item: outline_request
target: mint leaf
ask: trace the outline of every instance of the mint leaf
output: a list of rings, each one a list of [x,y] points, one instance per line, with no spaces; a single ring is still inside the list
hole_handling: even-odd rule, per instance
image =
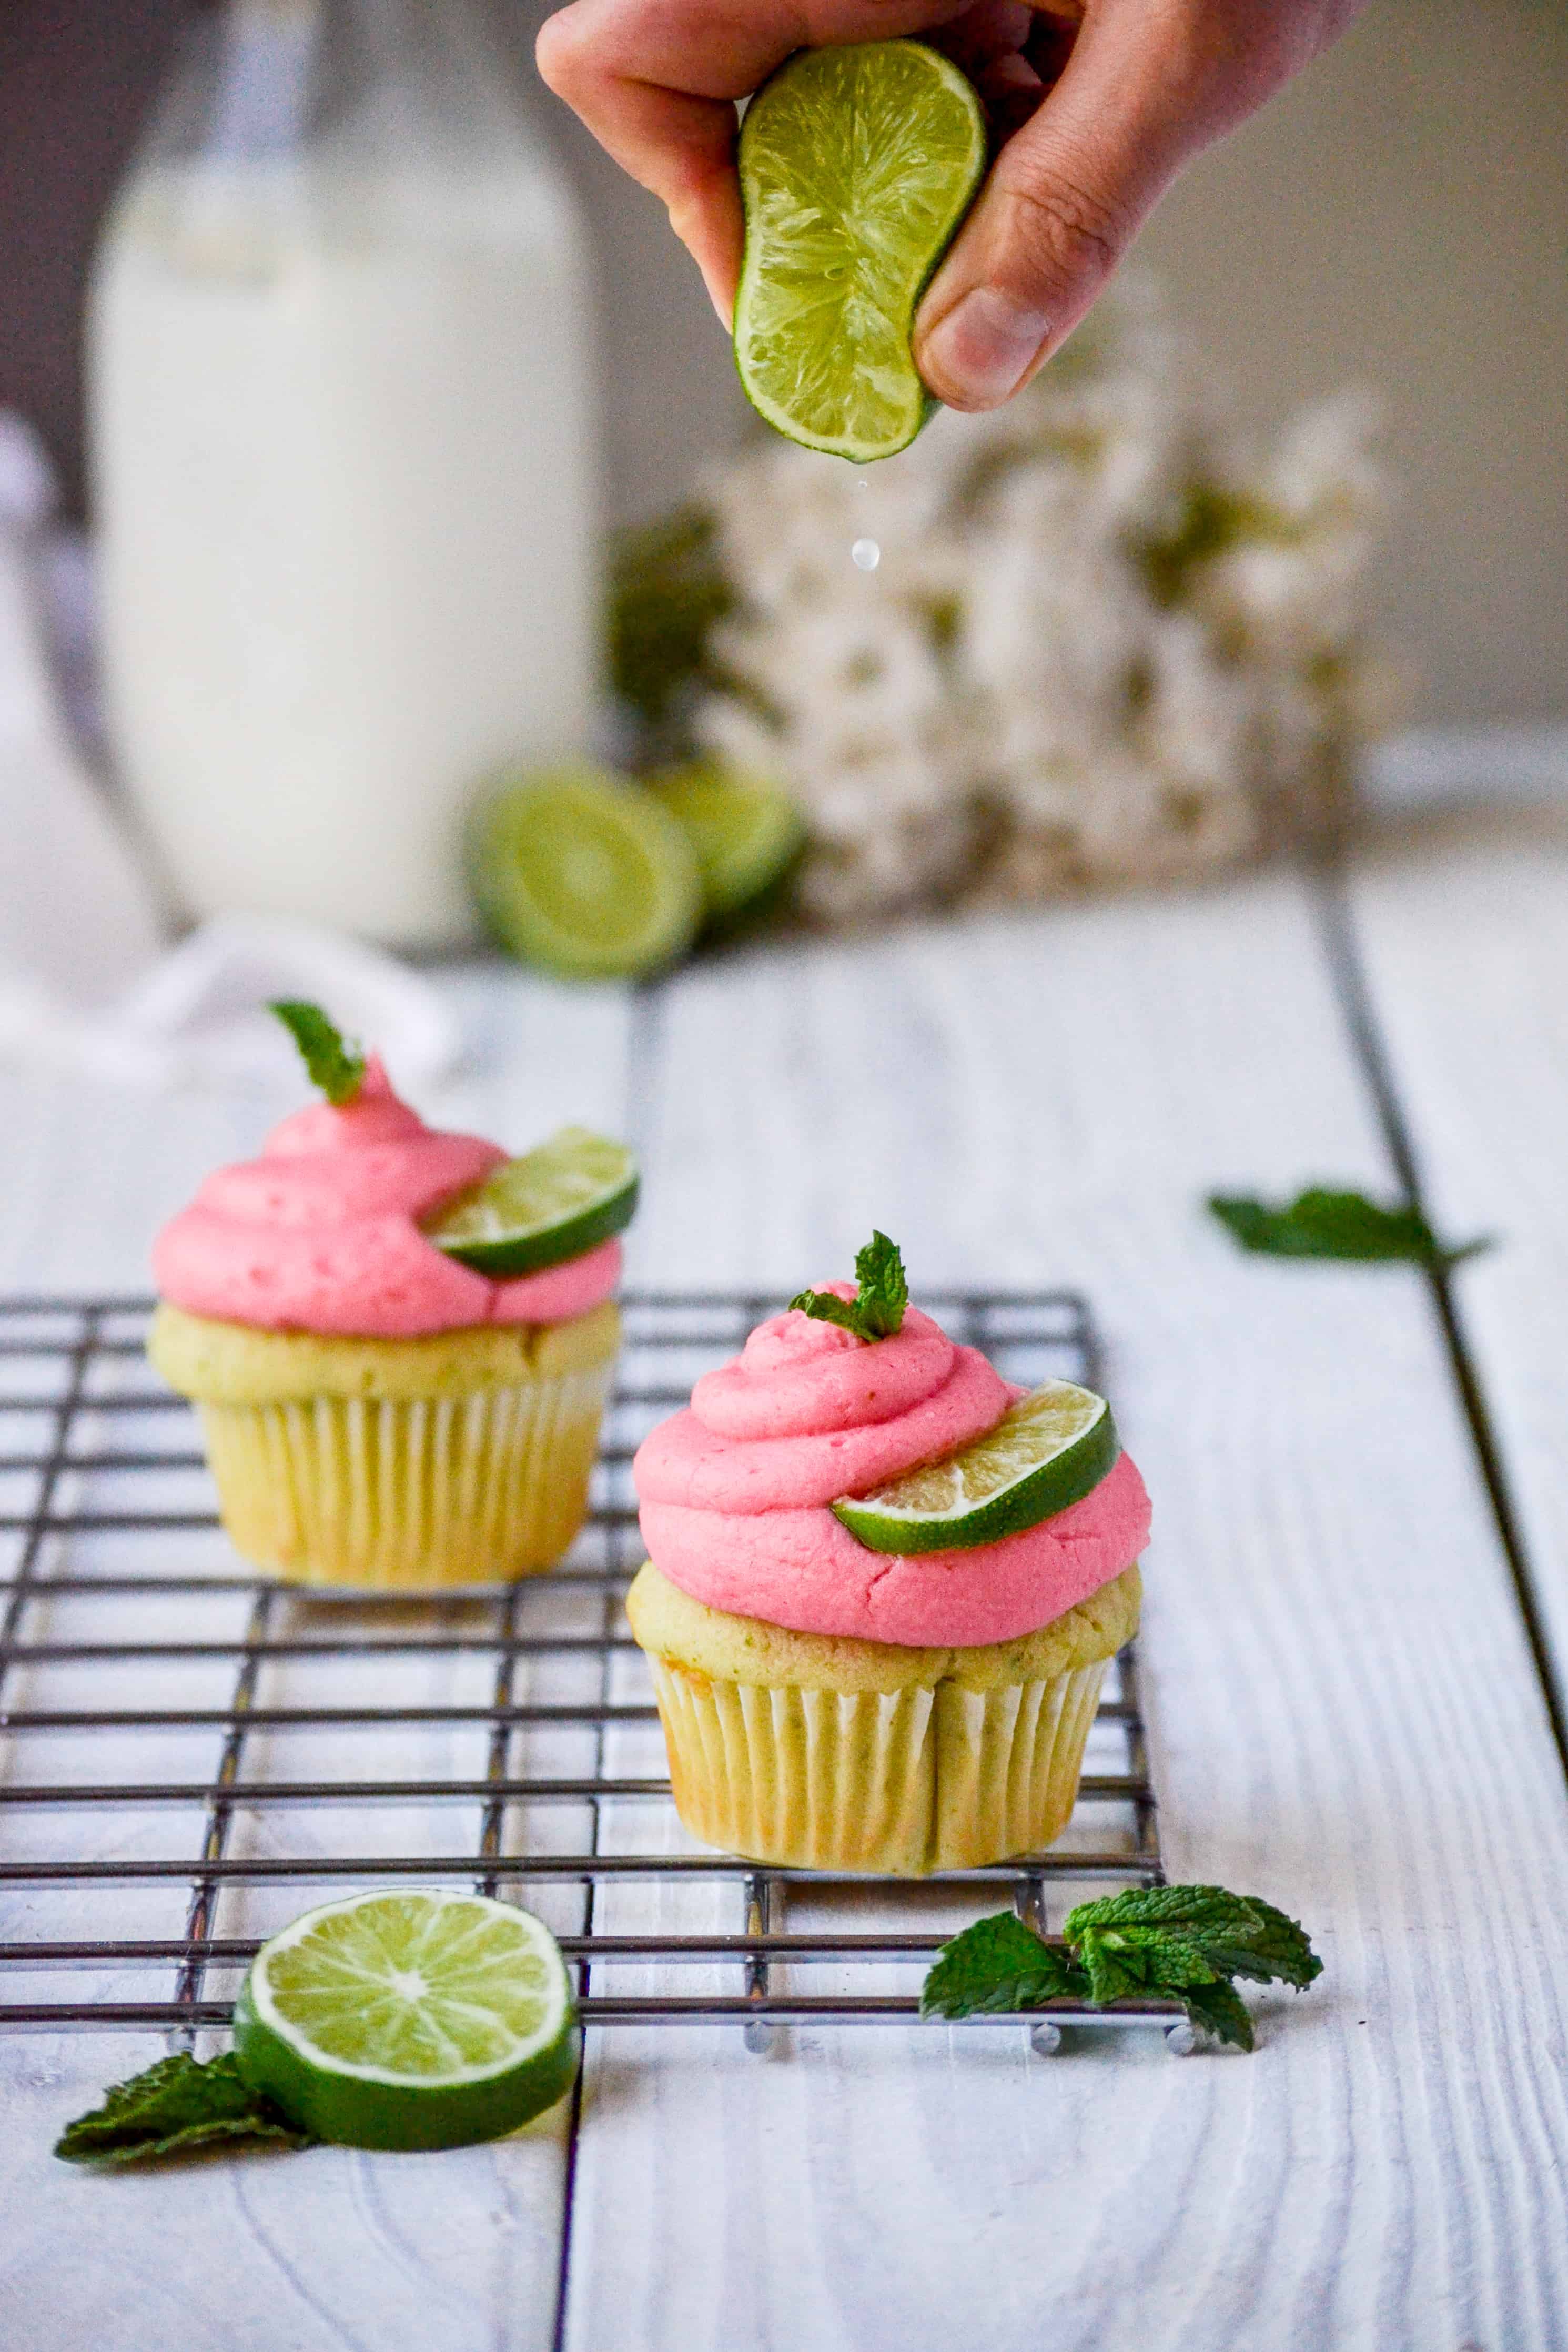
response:
[[[361,1090],[367,1061],[357,1046],[350,1046],[320,1006],[308,1001],[280,1000],[272,1002],[268,1007],[291,1033],[310,1078],[333,1106],[341,1107],[350,1103]]]
[[[1255,2039],[1251,2015],[1231,1984],[1221,1977],[1207,1984],[1184,1989],[1180,1994],[1191,2022],[1202,2027],[1220,2040],[1249,2052],[1254,2048]]]
[[[1105,2007],[1124,2000],[1179,2000],[1193,2021],[1218,2038],[1246,2050],[1253,2048],[1252,2019],[1230,1981],[1236,1976],[1264,1981],[1278,1979],[1303,1988],[1321,1973],[1322,1963],[1299,1924],[1260,1898],[1237,1895],[1219,1886],[1198,1885],[1133,1889],[1076,1906],[1064,1922],[1064,1946],[1046,1943],[1009,1911],[984,1918],[944,1946],[925,1981],[920,2010],[927,2017],[1023,2011],[1071,1997]]]
[[[864,1341],[873,1342],[896,1334],[901,1328],[908,1303],[907,1281],[898,1246],[879,1231],[873,1231],[872,1241],[858,1252],[855,1264],[858,1289],[856,1299],[848,1302],[831,1291],[803,1291],[789,1301],[791,1307],[851,1331]]]
[[[1487,1236],[1458,1245],[1441,1244],[1420,1212],[1411,1206],[1382,1207],[1357,1192],[1316,1187],[1302,1191],[1292,1202],[1270,1205],[1253,1196],[1210,1195],[1206,1205],[1243,1249],[1258,1254],[1359,1262],[1402,1262],[1446,1268],[1494,1245]]]
[[[868,1328],[875,1338],[894,1336],[901,1329],[908,1302],[908,1286],[899,1249],[888,1237],[874,1229],[872,1239],[856,1255],[855,1268],[859,1292],[857,1302]]]
[[[1009,1910],[981,1919],[946,1944],[926,1976],[921,1993],[922,2016],[956,2018],[981,2012],[1009,2012],[1038,2007],[1062,1998],[1087,1998],[1088,1979],[1061,1948],[1046,1943]]]
[[[251,2090],[240,2077],[231,2053],[203,2063],[184,2053],[164,2058],[138,2075],[109,2088],[100,2107],[68,2124],[53,2152],[67,2161],[123,2164],[184,2151],[224,2139],[263,2138],[301,2148],[313,2144],[311,2136],[298,2130],[268,2097]]]
[[[1103,1965],[1109,1969],[1155,1971],[1163,1965],[1168,1971],[1163,1980],[1175,1988],[1190,1949],[1215,1975],[1247,1977],[1258,1981],[1281,1979],[1301,1988],[1313,1981],[1322,1965],[1301,1926],[1261,1898],[1239,1896],[1218,1886],[1198,1885],[1134,1889],[1075,1907],[1063,1925],[1068,1942],[1083,1945],[1086,1966],[1090,1942],[1107,1950]]]

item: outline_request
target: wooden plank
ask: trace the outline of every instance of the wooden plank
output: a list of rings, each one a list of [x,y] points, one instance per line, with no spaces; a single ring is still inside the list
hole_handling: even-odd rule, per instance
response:
[[[0,2036],[1,2342],[18,2352],[113,2341],[117,2352],[532,2352],[552,2341],[569,2119],[564,2107],[504,2144],[438,2156],[385,2157],[320,2148],[305,2157],[204,2162],[105,2183],[53,2161],[47,2151],[63,2121],[94,2104],[103,2086],[161,2054],[153,2036]],[[283,1061],[276,1087],[158,1097],[22,1070],[0,1071],[0,1130],[7,1136],[7,1181],[0,1190],[0,1291],[143,1289],[151,1234],[213,1164],[253,1152],[268,1125],[299,1098]],[[444,977],[461,1013],[471,1061],[425,1115],[527,1145],[569,1118],[620,1128],[626,1112],[628,1001],[621,991],[569,992],[489,967]],[[252,1737],[254,1767],[294,1777],[483,1774],[482,1733],[345,1734]],[[293,1852],[472,1851],[477,1811],[434,1805],[426,1811],[329,1808],[236,1821],[234,1851],[267,1849],[281,1827]],[[490,1664],[473,1659],[274,1666],[263,1696],[284,1704],[489,1698]],[[212,1769],[215,1741],[173,1731],[111,1741],[34,1739],[9,1762],[13,1776],[188,1780]],[[6,1815],[5,1846],[12,1854],[110,1850],[121,1855],[194,1853],[203,1824],[186,1813]],[[121,1935],[179,1933],[187,1891],[175,1887],[108,1898],[36,1894],[13,1897],[10,1933],[21,1937],[104,1934],[107,1901]],[[231,1635],[245,1603],[211,1602],[197,1630],[186,1601],[93,1602],[95,1635]],[[329,1890],[285,1886],[225,1894],[214,1927],[220,1936],[264,1932]],[[51,1704],[160,1704],[153,1667],[106,1703],[102,1669],[54,1673]],[[587,1769],[563,1734],[531,1733],[513,1755],[517,1769]],[[84,1998],[93,1978],[7,1976],[7,1998]],[[183,1667],[173,1705],[225,1704],[234,1665],[217,1662],[201,1696]],[[233,1555],[204,1535],[169,1564],[208,1571]],[[169,1971],[108,1986],[110,1998],[166,1997]],[[565,1698],[573,1667],[558,1661],[534,1676],[533,1696]],[[576,1843],[585,1830],[559,1809],[549,1827]],[[126,1538],[123,1570],[144,1568],[146,1552]],[[68,1604],[34,1611],[35,1637]],[[538,1908],[575,1896],[529,1890]]]
[[[1350,894],[1355,927],[1399,1097],[1437,1223],[1458,1239],[1495,1233],[1499,1245],[1456,1277],[1463,1323],[1481,1372],[1560,1682],[1568,1685],[1568,1489],[1563,1433],[1568,1426],[1568,1224],[1563,1211],[1568,1162],[1568,807],[1562,797],[1530,809],[1452,810],[1438,823],[1395,833],[1358,860]],[[1568,786],[1568,750],[1557,772]]]
[[[1119,1418],[1156,1498],[1143,1658],[1171,1872],[1266,1892],[1310,1923],[1329,1969],[1310,1996],[1264,2000],[1260,2053],[1172,2061],[1155,2041],[1102,2038],[1052,2062],[1030,2059],[1017,2033],[800,2031],[767,2061],[716,2030],[601,2037],[589,2073],[572,2224],[569,2341],[580,2352],[726,2352],[764,2344],[831,2352],[1032,2352],[1051,2344],[1546,2346],[1566,2341],[1564,1988],[1549,1961],[1568,1931],[1568,1810],[1536,1683],[1423,1285],[1412,1273],[1269,1265],[1239,1257],[1194,1205],[1212,1184],[1287,1186],[1315,1173],[1386,1186],[1390,1170],[1340,1022],[1304,894],[1279,877],[1176,901],[1139,901],[753,956],[679,977],[664,996],[641,1265],[665,1281],[792,1287],[842,1269],[874,1220],[904,1244],[915,1282],[1082,1283],[1101,1312]]]

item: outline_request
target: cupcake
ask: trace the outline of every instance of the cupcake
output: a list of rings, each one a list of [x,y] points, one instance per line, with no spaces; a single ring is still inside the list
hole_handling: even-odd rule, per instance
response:
[[[632,1633],[650,1660],[681,1819],[705,1842],[759,1861],[841,1871],[912,1874],[987,1864],[1048,1846],[1068,1823],[1106,1665],[1136,1628],[1149,1499],[1102,1400],[1067,1381],[1024,1391],[907,1303],[897,1251],[879,1234],[856,1263],[861,1285],[830,1284],[756,1328],[739,1357],[697,1381],[689,1407],[652,1432],[632,1465],[647,1559],[627,1598]]]
[[[413,1590],[514,1579],[550,1566],[569,1547],[585,1517],[589,1477],[619,1342],[620,1231],[635,1206],[636,1171],[624,1148],[573,1129],[517,1160],[479,1138],[432,1130],[395,1094],[380,1062],[350,1050],[317,1007],[275,1006],[294,1032],[325,1098],[283,1120],[256,1160],[217,1171],[159,1236],[152,1255],[161,1299],[148,1345],[152,1363],[198,1408],[224,1522],[237,1549],[258,1566],[299,1584]]]

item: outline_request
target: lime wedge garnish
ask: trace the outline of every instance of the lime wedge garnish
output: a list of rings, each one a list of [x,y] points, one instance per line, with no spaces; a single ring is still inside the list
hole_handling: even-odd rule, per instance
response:
[[[800,51],[753,98],[741,126],[737,161],[746,217],[746,245],[734,321],[736,359],[746,394],[765,421],[798,443],[862,462],[888,456],[911,442],[935,406],[910,355],[910,331],[919,298],[974,197],[986,168],[986,129],[979,98],[957,67],[921,42],[892,40]]]
[[[576,1127],[568,1127],[529,1153],[502,1163],[482,1182],[443,1207],[423,1228],[425,1237],[450,1257],[494,1279],[538,1271],[593,1249],[629,1224],[636,1208],[639,1180],[636,1160],[626,1146]]]
[[[571,978],[640,976],[671,961],[691,944],[703,908],[697,859],[684,828],[653,793],[603,771],[582,766],[520,776],[501,785],[479,809],[470,835],[470,871],[480,908],[501,943],[524,959]]]
[[[697,760],[651,776],[650,784],[688,833],[699,864],[707,915],[715,921],[730,921],[766,897],[791,868],[804,843],[803,819],[790,794],[770,782],[730,772],[714,761]]]
[[[991,1432],[939,1461],[923,1465],[862,1497],[834,1501],[833,1514],[862,1543],[877,1551],[907,1555],[987,1544],[1028,1528],[1070,1507],[1098,1486],[1118,1459],[1119,1442],[1106,1401],[1071,1382],[1048,1381],[1012,1406]]]
[[[557,2101],[571,2084],[579,2059],[579,2035],[568,1973],[554,1938],[538,1919],[513,1906],[460,1892],[409,1889],[359,1894],[310,1910],[261,1948],[246,1979],[235,2011],[235,2057],[244,2080],[271,2096],[288,2117],[323,2140],[367,2147],[413,2149],[465,2145],[511,2131]]]

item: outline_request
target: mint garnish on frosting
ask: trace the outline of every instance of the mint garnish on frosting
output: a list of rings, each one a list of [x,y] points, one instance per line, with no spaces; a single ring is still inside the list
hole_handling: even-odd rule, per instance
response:
[[[299,1051],[309,1077],[334,1107],[343,1107],[352,1102],[359,1094],[366,1070],[366,1057],[357,1045],[350,1045],[319,1005],[305,1000],[279,1000],[271,1002],[268,1008],[288,1029]]]
[[[901,1329],[908,1302],[908,1286],[898,1245],[879,1231],[874,1231],[871,1242],[858,1253],[854,1265],[859,1290],[854,1300],[846,1301],[831,1291],[805,1290],[791,1299],[790,1306],[814,1318],[832,1323],[870,1343],[894,1335]]]

